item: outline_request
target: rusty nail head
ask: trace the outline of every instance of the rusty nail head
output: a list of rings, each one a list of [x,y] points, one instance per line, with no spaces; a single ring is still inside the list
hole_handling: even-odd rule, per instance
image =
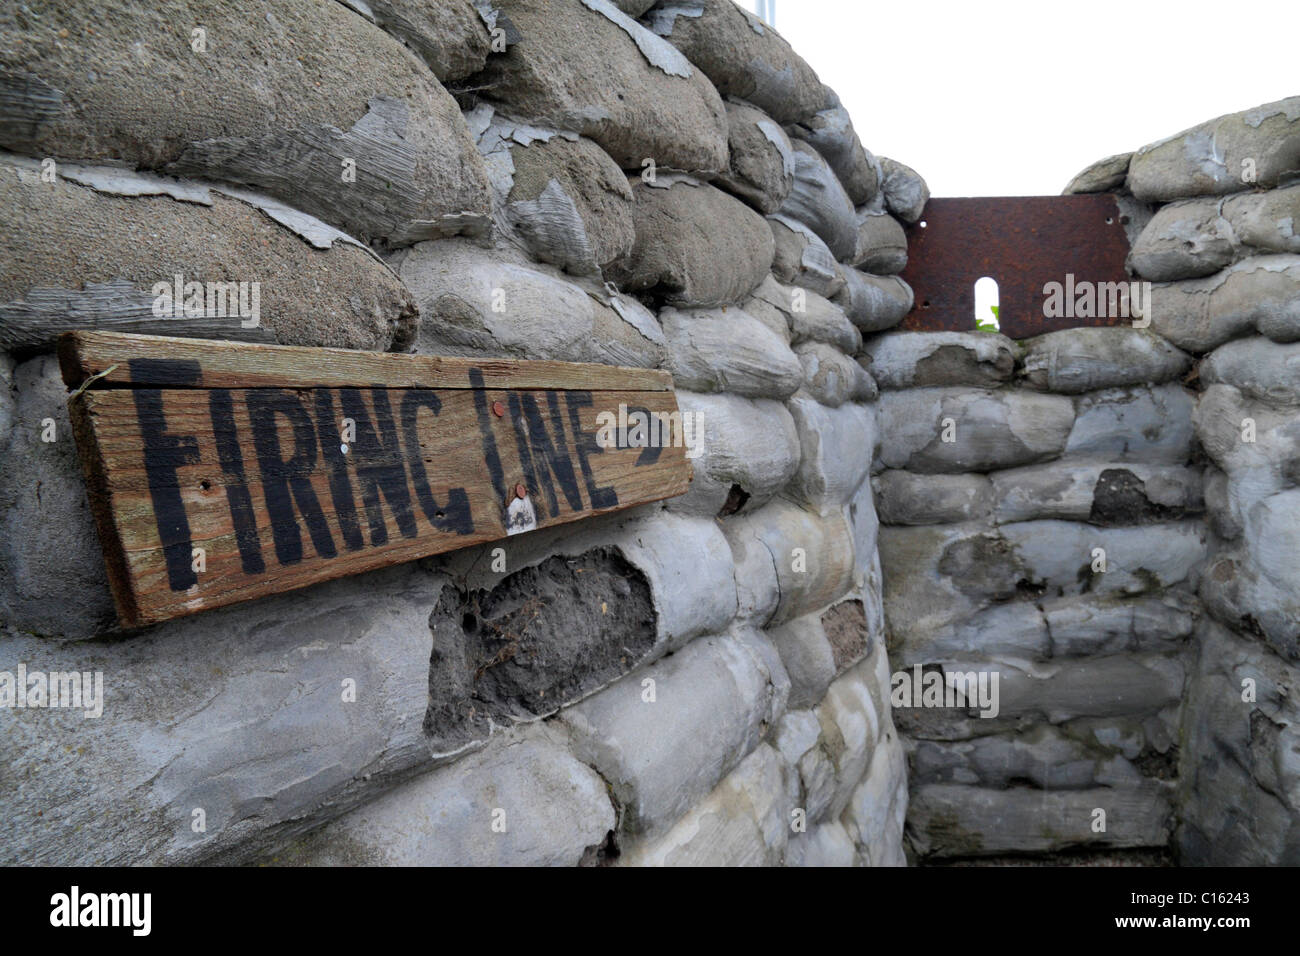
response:
[[[491,407],[493,412],[496,417],[503,417],[505,413],[505,409],[503,403],[500,401],[493,401]]]
[[[515,487],[515,494],[517,498],[522,499],[526,497],[527,491],[523,483],[518,483]]]

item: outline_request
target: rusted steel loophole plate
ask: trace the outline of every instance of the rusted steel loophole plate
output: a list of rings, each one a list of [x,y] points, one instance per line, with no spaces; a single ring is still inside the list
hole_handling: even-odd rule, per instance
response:
[[[1050,282],[1066,283],[1067,273],[1077,282],[1128,282],[1125,264],[1129,246],[1118,207],[1111,193],[1067,196],[946,198],[930,199],[917,223],[907,227],[908,263],[901,275],[915,293],[915,306],[899,327],[915,331],[974,331],[974,283],[982,277],[992,277],[998,284],[1001,333],[1013,338],[1024,338],[1064,328],[1128,324],[1133,320],[1120,314],[1090,318],[1071,317],[1047,318],[1044,314],[1044,286]]]

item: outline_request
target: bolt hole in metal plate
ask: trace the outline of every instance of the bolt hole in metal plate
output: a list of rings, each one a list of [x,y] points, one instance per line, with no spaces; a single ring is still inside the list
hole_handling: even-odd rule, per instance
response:
[[[909,331],[975,331],[975,283],[984,276],[997,280],[1000,331],[1011,338],[1025,338],[1064,328],[1129,324],[1132,317],[1118,312],[1108,315],[1047,317],[1044,288],[1050,282],[1097,283],[1130,282],[1125,266],[1129,245],[1115,197],[1109,193],[1065,196],[941,198],[929,200],[918,223],[907,228],[908,263],[901,276],[913,289],[916,305],[900,326]]]

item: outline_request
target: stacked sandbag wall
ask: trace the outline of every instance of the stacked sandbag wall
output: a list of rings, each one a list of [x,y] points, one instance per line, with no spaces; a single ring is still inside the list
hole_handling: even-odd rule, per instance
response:
[[[986,333],[887,333],[867,341],[870,366],[882,391],[876,488],[891,660],[920,674],[999,677],[997,708],[962,698],[946,709],[918,696],[894,714],[909,750],[909,845],[921,861],[1048,857],[1099,862],[1280,863],[1297,861],[1293,688],[1300,630],[1295,442],[1300,366],[1288,343],[1300,340],[1299,237],[1300,102],[1293,98],[1217,119],[1127,155],[1106,158],[1075,177],[1067,193],[1113,191],[1132,245],[1128,263],[1140,305],[1112,327],[1068,329],[1017,342]]]
[[[902,223],[918,217],[927,190],[913,171],[864,149],[838,100],[775,31],[728,0],[685,3],[594,0],[291,0],[272,6],[185,0],[156,10],[76,1],[0,11],[0,350],[0,521],[0,668],[103,673],[103,715],[35,708],[0,713],[0,861],[54,863],[900,864],[907,799],[903,748],[892,719],[871,471],[877,437],[878,388],[859,353],[864,337],[897,324],[911,307]],[[676,499],[123,633],[117,629],[52,346],[59,332],[79,328],[430,354],[591,362],[670,370],[681,406],[704,423],[690,493]],[[257,314],[158,313],[156,284],[257,283]]]
[[[1169,342],[1194,356],[1197,394],[1191,422],[1204,457],[1208,552],[1198,591],[1203,608],[1193,639],[1194,653],[1185,692],[1174,848],[1183,864],[1240,865],[1296,865],[1300,860],[1300,718],[1295,695],[1300,685],[1300,230],[1300,97],[1292,97],[1212,120],[1110,162],[1114,187],[1151,206],[1154,214],[1134,245],[1130,261],[1136,273],[1154,284],[1152,327]]]

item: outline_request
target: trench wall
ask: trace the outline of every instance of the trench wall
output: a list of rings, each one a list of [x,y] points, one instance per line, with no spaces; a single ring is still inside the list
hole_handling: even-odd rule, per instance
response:
[[[857,356],[864,334],[895,325],[910,308],[902,222],[920,213],[926,186],[909,168],[866,151],[836,97],[774,31],[727,0],[685,4],[598,0],[293,0],[273,6],[188,0],[155,11],[115,2],[17,5],[0,13],[0,264],[0,622],[0,670],[103,672],[103,716],[35,708],[0,712],[0,862],[73,863],[903,864],[904,749],[891,719],[872,486],[877,387]],[[703,415],[705,437],[689,495],[556,531],[544,529],[488,547],[393,567],[124,634],[116,626],[52,350],[56,334],[71,327],[418,353],[583,361],[671,370],[682,408]],[[260,324],[222,316],[156,317],[153,285],[183,280],[258,282]]]
[[[987,334],[888,332],[867,340],[870,368],[880,387],[880,450],[874,466],[890,655],[897,667],[956,674],[998,674],[1001,693],[996,717],[975,707],[895,709],[909,751],[909,847],[921,861],[1036,855],[1225,864],[1295,864],[1298,802],[1294,697],[1300,602],[1296,428],[1300,391],[1300,239],[1293,228],[1300,215],[1300,100],[1291,98],[1218,119],[1084,170],[1066,192],[1114,191],[1131,240],[1130,273],[1153,284],[1141,326],[1066,330],[1016,342]]]

